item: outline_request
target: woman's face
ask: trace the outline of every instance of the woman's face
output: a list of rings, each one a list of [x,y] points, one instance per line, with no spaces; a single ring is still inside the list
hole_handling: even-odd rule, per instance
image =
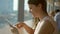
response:
[[[29,4],[30,12],[30,14],[31,12],[34,17],[38,17],[38,16],[40,13],[40,7],[38,6],[32,5],[34,4]]]

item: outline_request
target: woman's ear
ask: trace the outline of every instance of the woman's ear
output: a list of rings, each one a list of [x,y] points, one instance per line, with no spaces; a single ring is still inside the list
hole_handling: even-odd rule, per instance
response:
[[[42,5],[40,4],[37,6],[40,8],[42,8]]]

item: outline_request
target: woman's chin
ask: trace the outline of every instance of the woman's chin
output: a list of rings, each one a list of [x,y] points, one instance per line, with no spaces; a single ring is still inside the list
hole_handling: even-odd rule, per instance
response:
[[[38,16],[32,15],[33,17],[37,17]]]

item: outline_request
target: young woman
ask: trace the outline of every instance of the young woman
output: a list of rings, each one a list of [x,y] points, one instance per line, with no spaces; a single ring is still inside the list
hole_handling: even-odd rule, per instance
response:
[[[52,18],[48,16],[46,9],[47,8],[46,5],[47,4],[45,0],[28,0],[28,4],[30,9],[30,14],[31,12],[33,16],[39,18],[40,20],[40,21],[37,25],[36,29],[34,30],[24,23],[23,22],[16,25],[18,29],[19,28],[24,27],[29,34],[57,34],[57,26],[53,19]]]

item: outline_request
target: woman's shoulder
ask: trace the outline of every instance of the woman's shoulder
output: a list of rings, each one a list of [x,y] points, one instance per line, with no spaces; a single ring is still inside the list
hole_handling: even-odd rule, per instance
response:
[[[39,26],[38,27],[36,30],[38,29],[38,33],[41,34],[45,34],[43,33],[48,34],[52,34],[55,28],[54,27],[49,19],[51,19],[49,17],[45,17],[40,23],[41,24],[38,23]]]
[[[50,23],[54,26],[57,26],[57,24],[54,20],[54,19],[48,16],[48,18],[47,16],[44,20],[45,23]]]
[[[54,33],[56,33],[58,31],[57,27],[57,23],[54,21],[55,20],[50,17],[48,17],[44,19],[44,24],[50,28],[50,29],[54,29]]]
[[[44,21],[44,24],[47,24],[52,25],[54,25],[52,24],[56,22],[50,17],[49,16],[45,17],[42,21]]]
[[[44,21],[51,22],[55,22],[53,18],[49,16],[46,17],[42,20]]]
[[[45,17],[43,21],[44,21],[43,27],[44,25],[46,29],[50,31],[51,29],[51,33],[52,32],[55,34],[56,34],[58,30],[57,29],[57,25],[55,21],[50,17]],[[54,31],[55,32],[53,32],[53,31]]]

